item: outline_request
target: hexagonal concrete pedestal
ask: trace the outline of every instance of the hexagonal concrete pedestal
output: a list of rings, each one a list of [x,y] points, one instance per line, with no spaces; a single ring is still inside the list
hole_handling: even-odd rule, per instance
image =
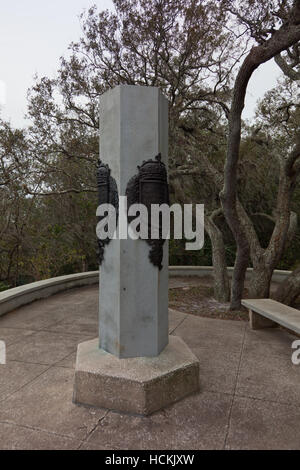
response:
[[[168,345],[158,357],[144,357],[120,359],[113,355],[99,348],[97,339],[78,344],[73,400],[75,403],[100,407],[128,413],[147,415],[181,399],[199,390],[199,364],[197,359],[187,346],[179,337],[170,336]]]

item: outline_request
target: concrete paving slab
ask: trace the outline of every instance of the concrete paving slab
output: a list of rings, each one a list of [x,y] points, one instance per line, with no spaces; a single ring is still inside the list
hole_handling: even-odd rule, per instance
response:
[[[6,346],[13,344],[17,342],[23,338],[31,335],[35,332],[32,330],[21,329],[0,327],[0,340],[4,341],[6,344]]]
[[[247,450],[245,449],[258,450],[299,450],[300,446],[300,412],[299,407],[286,405],[247,398],[235,397],[231,414],[230,426],[228,436],[226,443],[226,449]]]
[[[114,449],[221,449],[224,443],[231,400],[231,396],[221,394],[204,392],[187,398],[168,408],[149,417],[143,417],[131,416],[110,412],[99,424],[82,447],[83,449],[102,448],[109,446]]]
[[[169,334],[171,334],[182,322],[186,317],[188,315],[186,314],[173,309],[169,309]]]
[[[82,316],[84,311],[84,317],[97,320],[98,316],[98,285],[78,288],[57,294],[48,298],[39,300],[3,315],[0,319],[0,327],[9,327],[39,330],[44,329],[57,323],[75,316]]]
[[[252,330],[248,322],[245,331],[247,336],[251,337],[253,342],[257,341],[261,342],[272,341],[276,341],[277,339],[284,340],[282,339],[288,340],[296,337],[297,335],[293,332],[278,325],[278,328],[269,328],[256,330]]]
[[[76,406],[72,402],[74,371],[70,369],[59,367],[52,367],[34,381],[0,403],[0,422],[8,422],[40,429],[46,431],[81,440],[86,438],[105,414],[104,410]]]
[[[233,394],[235,389],[236,377],[236,371],[230,368],[214,366],[213,368],[202,366],[200,369],[200,386],[201,390],[205,391],[214,392],[220,392],[228,394]]]
[[[76,351],[68,355],[67,357],[60,361],[55,364],[56,366],[61,367],[65,367],[70,368],[73,370],[75,369],[76,359]]]
[[[57,307],[52,311],[48,309],[47,310],[43,310],[41,305],[39,311],[33,310],[29,310],[29,306],[24,307],[14,311],[3,315],[0,319],[0,327],[11,327],[21,329],[30,329],[36,331],[44,329],[60,321],[64,320],[68,312],[64,312],[62,305],[58,312]],[[34,303],[39,303],[42,301],[38,301]]]
[[[17,346],[13,345],[7,347],[7,359],[40,364],[53,364],[65,358],[67,355],[76,350],[78,343],[91,337],[84,335],[64,334],[60,333],[40,331],[33,334],[29,337],[24,338],[19,341]]]
[[[83,317],[81,313],[81,315],[75,315],[69,318],[55,324],[47,328],[47,331],[66,333],[73,334],[78,334],[90,336],[94,336],[94,337],[98,335],[98,323],[97,319],[92,319],[88,317]]]
[[[39,429],[34,429],[26,427],[23,427],[12,424],[0,422],[0,449],[3,450],[76,450],[81,443],[79,440],[69,438],[52,433],[49,433]]]
[[[189,327],[191,329],[195,326],[196,330],[195,334],[202,331],[209,333],[222,333],[222,331],[225,336],[228,332],[232,335],[237,336],[235,335],[243,336],[245,330],[247,326],[247,322],[241,321],[227,320],[223,320],[205,317],[201,317],[187,314],[186,320],[184,322],[185,327]]]
[[[272,329],[272,331],[269,329],[257,330],[253,330],[247,329],[245,334],[244,351],[244,355],[252,353],[261,356],[274,356],[274,355],[291,357],[292,351],[291,344],[292,346],[293,341],[297,339],[297,337],[280,328],[276,330]]]
[[[250,352],[246,350],[242,357],[238,379],[237,383],[236,394],[264,400],[274,401],[289,404],[300,404],[300,367],[291,363],[291,358],[285,355],[280,356],[278,355],[263,354],[260,348],[261,356],[255,352]]]
[[[217,350],[217,352],[212,345],[212,347],[202,348],[200,347],[192,348],[193,353],[195,354],[199,361],[200,367],[200,390],[211,391],[233,394],[234,392],[238,371],[240,357],[240,353],[227,353],[223,351]]]
[[[244,337],[245,323],[241,322],[226,320],[220,320],[216,321],[208,318],[201,318],[190,315],[175,329],[174,334],[180,336],[184,341],[188,342],[191,349],[202,347],[203,348],[213,348],[215,351],[222,350],[224,354],[235,353],[240,353]]]
[[[37,377],[49,367],[45,365],[33,364],[28,364],[26,363],[9,361],[6,365],[0,365],[0,402],[4,400],[8,396],[30,382]]]
[[[200,361],[200,393],[147,418],[141,418],[75,406],[72,402],[75,353],[77,343],[84,341],[87,336],[62,332],[38,331],[35,345],[30,345],[31,332],[36,329],[53,329],[60,324],[70,325],[73,319],[76,327],[93,328],[98,314],[98,286],[90,286],[61,293],[19,309],[0,318],[0,338],[9,341],[8,350],[16,353],[21,361],[8,361],[7,366],[0,366],[0,394],[3,400],[0,404],[0,449],[61,449],[67,448],[110,449],[128,448],[205,449],[222,448],[225,444],[226,430],[229,430],[225,448],[240,449],[300,449],[299,408],[300,366],[292,366],[290,344],[297,337],[281,329],[250,331],[247,322],[216,320],[169,311],[170,327],[177,327],[173,333],[182,337]],[[47,361],[46,365],[30,364],[31,360],[39,362],[41,357]],[[49,368],[48,361],[57,360],[57,366]],[[229,411],[233,399],[231,416]]]

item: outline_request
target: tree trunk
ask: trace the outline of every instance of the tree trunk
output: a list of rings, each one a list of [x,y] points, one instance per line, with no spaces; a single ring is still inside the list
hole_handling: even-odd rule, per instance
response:
[[[250,282],[249,297],[252,298],[269,298],[270,292],[270,285],[272,277],[273,269],[268,269],[264,263],[259,266],[254,268],[252,274]]]
[[[222,232],[213,221],[213,215],[210,217],[205,217],[205,228],[210,238],[212,247],[212,260],[214,276],[214,298],[220,302],[229,302],[230,298],[230,294],[229,279],[227,269],[225,249]]]
[[[227,153],[224,171],[224,185],[220,195],[222,205],[227,222],[235,238],[237,246],[237,258],[235,264],[232,285],[232,292],[231,307],[234,309],[240,308],[243,290],[241,285],[244,281],[246,270],[246,260],[249,255],[249,245],[247,239],[247,234],[241,224],[237,209],[237,175],[241,135],[241,117],[244,106],[244,101],[249,80],[255,70],[261,65],[300,40],[300,30],[299,1],[294,1],[292,10],[288,19],[278,30],[273,32],[270,38],[265,41],[257,47],[253,47],[245,59],[239,71],[235,81],[231,106],[229,117],[229,130],[227,146]],[[273,235],[275,237],[277,233],[275,228]]]
[[[231,297],[230,310],[241,310],[241,300],[243,296],[244,285],[245,281],[246,271],[248,266],[249,258],[249,250],[246,246],[242,246],[238,245],[237,250],[234,268],[232,276],[231,285]]]
[[[294,306],[298,297],[300,296],[300,266],[288,276],[279,286],[274,296],[274,299],[280,302],[290,306]]]

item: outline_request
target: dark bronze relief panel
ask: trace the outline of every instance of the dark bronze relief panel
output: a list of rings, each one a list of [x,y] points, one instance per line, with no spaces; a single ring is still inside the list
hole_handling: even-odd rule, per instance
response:
[[[98,200],[98,205],[105,204],[111,204],[116,210],[116,216],[118,221],[118,210],[119,202],[117,185],[115,179],[111,175],[111,171],[108,164],[104,164],[100,159],[99,161],[97,171]],[[110,242],[110,238],[102,240],[98,239],[98,256],[99,264],[101,265],[104,258],[104,250],[106,245]],[[98,221],[100,221],[102,217],[98,217]]]
[[[161,220],[159,224],[159,238],[151,240],[151,204],[169,204],[169,192],[167,176],[167,170],[165,165],[161,160],[161,154],[158,154],[155,158],[144,161],[142,165],[138,167],[138,173],[129,180],[126,190],[127,202],[128,208],[133,204],[139,203],[145,205],[148,210],[148,239],[146,241],[151,248],[149,255],[150,262],[162,270],[163,248],[164,240],[162,237],[162,233]],[[128,217],[129,224],[134,217]]]

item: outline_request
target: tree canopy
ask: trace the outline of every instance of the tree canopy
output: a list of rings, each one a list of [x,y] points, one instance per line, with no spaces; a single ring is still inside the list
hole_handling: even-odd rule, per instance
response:
[[[0,202],[2,209],[0,219],[0,280],[4,287],[59,274],[96,268],[95,213],[97,201],[95,172],[99,155],[99,113],[98,106],[100,94],[119,84],[160,87],[169,100],[170,141],[169,146],[169,173],[172,201],[205,203],[207,242],[202,252],[188,256],[182,252],[180,243],[171,243],[171,261],[202,264],[214,262],[216,284],[215,293],[218,298],[231,301],[232,308],[239,308],[244,284],[245,269],[250,263],[254,268],[252,291],[255,296],[268,295],[271,274],[276,266],[294,267],[299,259],[297,214],[299,210],[299,76],[300,2],[296,0],[267,1],[249,0],[238,1],[180,0],[114,0],[114,11],[99,11],[95,6],[81,13],[82,38],[70,44],[68,54],[60,59],[60,65],[55,77],[36,77],[34,85],[28,92],[28,115],[30,126],[26,129],[13,129],[8,122],[0,122]],[[242,112],[248,83],[255,69],[273,57],[283,74],[276,88],[268,92],[258,105],[255,118],[250,124],[242,122]],[[226,266],[235,262],[235,271],[230,295]],[[289,254],[289,246],[297,250],[296,259]]]

